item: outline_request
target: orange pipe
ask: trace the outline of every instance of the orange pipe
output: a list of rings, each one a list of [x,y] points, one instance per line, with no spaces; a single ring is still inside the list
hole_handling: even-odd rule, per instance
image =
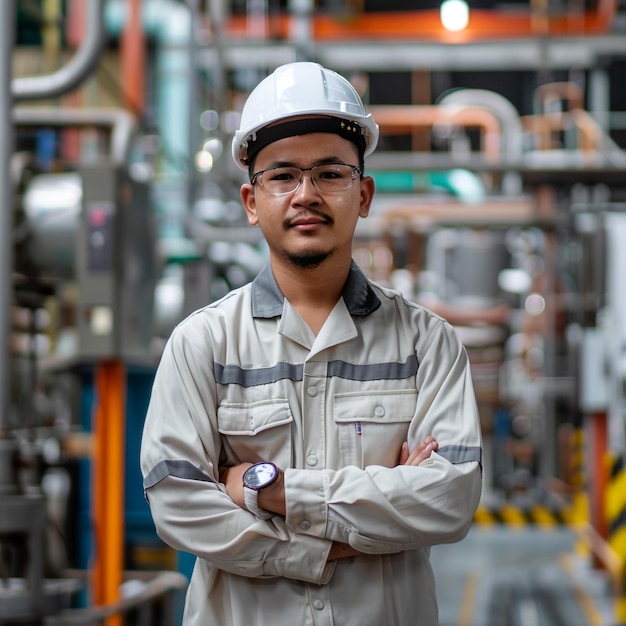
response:
[[[592,524],[600,536],[605,539],[608,537],[608,527],[605,512],[605,498],[609,477],[609,473],[606,460],[607,450],[607,413],[599,412],[588,416],[588,424],[593,434],[591,438],[593,448],[591,461],[592,469],[591,474],[594,480],[590,487],[591,491],[590,496],[592,519]]]
[[[539,150],[555,150],[559,144],[555,144],[554,138],[558,138],[559,133],[573,126],[577,131],[577,144],[576,149],[592,157],[596,153],[602,150],[603,133],[598,124],[587,111],[580,109],[574,109],[568,112],[560,113],[549,113],[533,116],[525,116],[521,118],[524,129],[535,136],[538,140],[535,148]]]
[[[145,95],[144,91],[145,81],[145,38],[141,18],[141,0],[127,0],[128,8],[128,17],[120,42],[120,57],[122,81],[122,91],[126,106],[135,114],[141,113],[145,105]]]
[[[501,125],[496,115],[484,108],[454,107],[422,105],[381,105],[369,107],[368,110],[373,116],[380,128],[382,133],[408,133],[420,127],[430,127],[440,124],[447,124],[480,128],[482,133],[483,153],[492,159],[496,160],[500,157]]]
[[[580,13],[562,13],[558,15],[550,15],[538,21],[531,11],[511,11],[503,12],[480,9],[471,9],[469,26],[461,33],[451,33],[445,30],[441,24],[439,10],[359,13],[342,20],[323,15],[310,16],[314,41],[369,39],[437,40],[448,43],[457,43],[487,39],[498,39],[532,37],[540,35],[559,36],[590,35],[606,34],[612,25],[617,9],[617,0],[599,0],[596,9]],[[271,32],[267,35],[272,38],[289,39],[293,30],[291,15],[285,14],[271,17]],[[227,29],[229,36],[247,38],[250,33],[247,16],[233,16],[228,20]]]
[[[110,605],[119,600],[124,567],[124,463],[125,367],[118,361],[110,361],[97,364],[95,373],[96,405],[93,430],[94,438],[93,482],[93,520],[95,531],[95,556],[92,574],[93,601],[95,605]],[[106,619],[105,626],[122,626],[122,617],[118,615]]]
[[[68,44],[74,48],[78,48],[82,42],[84,37],[85,23],[85,14],[86,10],[85,3],[80,0],[70,0],[67,9],[67,22],[65,32]],[[61,155],[64,160],[71,163],[79,163],[81,156],[81,137],[82,131],[78,128],[66,128],[61,131]],[[83,95],[81,89],[76,89],[64,97],[64,105],[70,108],[80,108],[83,104]]]
[[[581,109],[571,110],[571,116],[574,123],[579,132],[579,148],[585,152],[593,152],[602,150],[602,133],[596,121],[587,111]]]
[[[555,101],[566,100],[569,102],[568,110],[584,108],[584,96],[582,90],[577,84],[570,81],[561,81],[557,82],[547,83],[538,87],[535,91],[536,96],[541,104],[541,111],[544,112],[550,111],[550,104]]]

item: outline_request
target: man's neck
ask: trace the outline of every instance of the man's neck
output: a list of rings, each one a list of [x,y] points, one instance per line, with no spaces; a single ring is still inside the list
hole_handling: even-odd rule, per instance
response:
[[[337,263],[324,262],[317,268],[303,269],[281,263],[274,263],[272,266],[275,278],[283,294],[311,328],[316,335],[319,331],[340,298],[350,269],[350,264],[345,264],[340,268]]]

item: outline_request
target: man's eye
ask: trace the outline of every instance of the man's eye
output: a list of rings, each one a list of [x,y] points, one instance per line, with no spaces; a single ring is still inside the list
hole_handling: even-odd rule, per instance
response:
[[[293,172],[287,171],[278,171],[270,173],[269,179],[273,181],[286,181],[294,179],[294,176]]]
[[[341,172],[336,170],[330,169],[328,170],[323,170],[318,173],[318,177],[320,178],[327,179],[333,179],[342,178],[343,176]]]

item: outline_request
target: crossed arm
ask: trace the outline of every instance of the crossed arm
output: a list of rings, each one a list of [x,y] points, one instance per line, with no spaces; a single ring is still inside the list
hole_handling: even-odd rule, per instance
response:
[[[284,487],[284,474],[280,469],[278,479],[272,484],[259,492],[258,503],[262,509],[275,513],[284,517],[286,513],[286,501]],[[252,463],[242,463],[232,467],[223,468],[220,472],[220,481],[225,485],[228,494],[237,505],[245,509],[243,483],[243,474]],[[409,451],[408,442],[404,443],[401,449],[397,465],[417,466],[430,457],[431,452],[438,450],[438,442],[432,437],[427,437],[411,451]],[[334,542],[327,560],[333,560],[358,555],[358,551],[347,544],[338,542]]]

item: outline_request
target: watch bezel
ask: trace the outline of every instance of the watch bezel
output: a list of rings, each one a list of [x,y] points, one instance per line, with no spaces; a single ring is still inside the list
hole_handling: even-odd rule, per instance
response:
[[[259,491],[262,489],[267,487],[272,484],[277,480],[279,473],[277,465],[270,461],[260,461],[247,468],[242,477],[244,486],[253,491]],[[269,466],[273,469],[273,474],[265,483],[258,485],[254,485],[249,482],[247,478],[248,474],[260,466]]]

